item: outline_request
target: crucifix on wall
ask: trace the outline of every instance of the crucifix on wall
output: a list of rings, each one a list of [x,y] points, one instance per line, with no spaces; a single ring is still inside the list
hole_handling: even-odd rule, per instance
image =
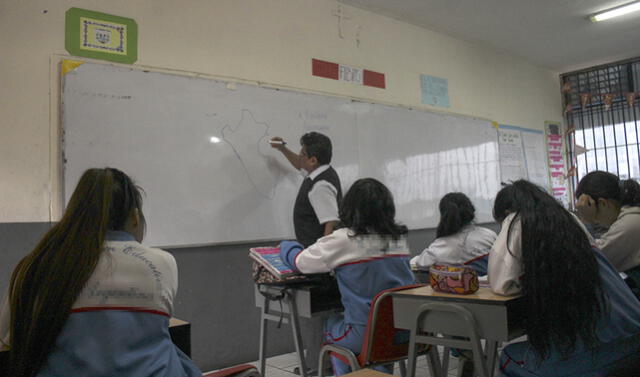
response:
[[[351,19],[351,16],[345,13],[344,9],[343,11],[341,4],[340,6],[339,4],[335,10],[333,10],[332,14],[338,18],[338,33],[340,38],[344,40],[344,37],[342,31],[342,19],[347,20]]]

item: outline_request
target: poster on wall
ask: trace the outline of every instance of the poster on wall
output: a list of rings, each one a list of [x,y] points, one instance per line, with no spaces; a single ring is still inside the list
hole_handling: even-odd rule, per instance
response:
[[[73,55],[130,64],[134,63],[137,59],[137,23],[133,19],[77,8],[71,8],[66,12],[65,25],[65,49]]]
[[[449,107],[448,84],[448,79],[428,75],[422,74],[420,78],[421,82],[421,103],[423,104],[442,107]]]
[[[509,125],[500,125],[498,130],[500,159],[501,176],[502,182],[506,183],[520,179],[526,179],[546,189],[550,187],[545,148],[544,131]]]
[[[566,167],[564,141],[561,122],[551,122],[549,121],[545,123],[545,130],[549,168],[549,174],[551,182],[551,188],[553,196],[565,206],[565,208],[569,208],[569,194],[567,182],[568,173]]]
[[[501,126],[498,132],[498,138],[500,165],[501,182],[506,183],[520,179],[528,179],[526,168],[525,155],[520,131],[512,129],[505,129]]]

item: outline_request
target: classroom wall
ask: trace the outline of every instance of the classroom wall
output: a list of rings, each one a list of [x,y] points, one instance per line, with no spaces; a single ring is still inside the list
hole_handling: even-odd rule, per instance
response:
[[[8,274],[19,258],[32,247],[52,221],[59,219],[61,204],[58,119],[59,83],[58,61],[67,54],[64,48],[64,12],[72,6],[133,18],[138,22],[139,32],[137,65],[254,81],[280,86],[415,107],[427,107],[420,105],[420,73],[448,79],[451,107],[447,111],[490,119],[501,123],[541,129],[545,120],[560,120],[562,114],[558,74],[488,46],[456,39],[329,0],[191,0],[187,1],[151,0],[74,1],[4,0],[0,2],[0,50],[4,53],[0,63],[0,290],[6,290]],[[194,359],[205,370],[257,358],[257,310],[253,310],[253,299],[245,253],[249,244],[173,250],[181,272],[177,315],[193,322]],[[360,86],[311,76],[311,58],[316,58],[369,69],[386,74],[387,89]],[[431,238],[432,230],[413,231],[416,252]],[[284,339],[274,344],[274,352],[292,350],[291,341]],[[339,22],[335,15],[340,7],[348,18]]]

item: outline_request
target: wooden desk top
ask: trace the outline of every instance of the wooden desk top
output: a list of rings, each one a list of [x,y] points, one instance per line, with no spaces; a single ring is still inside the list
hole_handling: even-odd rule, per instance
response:
[[[465,295],[459,294],[451,294],[434,291],[432,287],[427,285],[428,286],[421,287],[398,291],[393,293],[394,296],[399,296],[405,298],[413,298],[428,297],[445,301],[456,301],[460,302],[469,301],[491,304],[503,304],[521,297],[521,295],[503,296],[493,293],[490,288],[480,287],[478,291],[472,294]]]
[[[190,323],[176,318],[171,317],[173,318],[170,318],[169,326],[172,327],[180,326],[189,324]]]
[[[366,369],[361,369],[357,371],[349,373],[344,375],[346,377],[387,377],[391,376],[391,375],[371,369],[365,368]]]

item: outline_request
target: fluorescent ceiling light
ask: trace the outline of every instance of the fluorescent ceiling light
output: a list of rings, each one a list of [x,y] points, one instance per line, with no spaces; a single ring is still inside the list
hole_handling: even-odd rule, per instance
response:
[[[607,20],[616,17],[640,10],[640,0],[635,2],[631,3],[618,7],[601,12],[595,14],[590,17],[591,21],[596,22]]]

